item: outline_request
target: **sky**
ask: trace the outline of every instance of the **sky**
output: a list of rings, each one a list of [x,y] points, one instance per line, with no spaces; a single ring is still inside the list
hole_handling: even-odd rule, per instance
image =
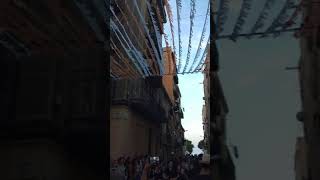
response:
[[[302,127],[296,119],[296,113],[301,110],[297,71],[284,69],[288,66],[297,66],[300,48],[298,40],[289,33],[275,39],[271,38],[262,39],[256,38],[248,39],[240,39],[235,43],[229,40],[221,40],[217,41],[220,65],[219,74],[230,112],[227,116],[227,137],[228,145],[237,145],[239,150],[239,159],[234,159],[236,170],[237,180],[273,180],[294,179],[294,157],[296,136],[302,136]],[[181,122],[187,131],[184,135],[196,145],[203,138],[202,121],[201,115],[203,102],[203,95],[202,74],[179,75],[179,84],[182,95],[182,106],[185,110],[185,117]],[[242,0],[233,0],[230,4],[230,9],[224,33],[229,35],[233,27],[241,6]],[[194,30],[194,37],[200,37],[201,30],[204,20],[204,16],[197,16],[205,14],[205,8],[208,1],[202,0],[197,0],[196,23],[198,27]],[[244,31],[249,30],[254,23],[265,1],[257,0],[252,0],[253,4],[249,17],[245,24]],[[183,54],[186,54],[189,31],[189,19],[185,18],[185,22],[181,22],[183,31],[182,36],[185,40]],[[285,0],[278,0],[265,24],[270,24],[281,8]],[[189,1],[183,1],[181,17],[188,17],[190,12]],[[174,16],[176,15],[175,6],[175,0],[170,0]],[[175,41],[177,45],[177,30],[175,30]],[[193,149],[198,153],[200,149]],[[199,42],[195,38],[194,42]],[[198,45],[193,45],[194,49]]]

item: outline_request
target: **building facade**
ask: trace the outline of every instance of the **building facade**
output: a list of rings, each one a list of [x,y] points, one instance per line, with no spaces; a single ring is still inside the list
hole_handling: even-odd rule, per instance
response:
[[[180,100],[181,96],[178,85],[178,79],[175,68],[176,66],[174,54],[170,48],[162,48],[162,43],[163,25],[166,21],[166,15],[164,9],[164,1],[160,0],[156,0],[148,1],[144,0],[136,1],[126,1],[112,0],[113,25],[120,27],[127,32],[125,34],[133,49],[132,56],[124,56],[127,52],[122,40],[117,34],[121,33],[117,28],[113,29],[111,36],[112,42],[112,53],[111,70],[114,77],[120,76],[125,78],[121,79],[114,78],[112,82],[112,95],[111,118],[110,122],[111,130],[111,135],[110,139],[111,147],[110,155],[113,160],[122,155],[131,155],[136,154],[156,156],[160,156],[162,160],[167,160],[172,154],[179,155],[183,155],[184,130],[181,124],[181,118],[183,118],[183,113],[180,106]],[[144,56],[148,66],[145,70],[157,75],[141,78],[140,69],[131,62],[139,61],[139,54]],[[145,37],[145,31],[150,32],[150,36]],[[148,26],[143,26],[145,21]]]
[[[303,122],[304,130],[304,135],[307,153],[307,169],[308,174],[307,178],[311,180],[320,179],[320,153],[320,142],[319,144],[320,136],[320,95],[320,73],[319,75],[320,69],[319,59],[320,47],[320,26],[319,28],[320,8],[319,3],[311,1],[305,1],[303,8],[303,20],[302,29],[300,32],[300,41],[301,55],[299,65],[299,74],[301,93],[302,110],[297,116],[300,121]]]
[[[106,96],[109,92],[107,85],[106,70],[109,66],[105,59],[107,52],[104,45],[107,34],[105,24],[106,10],[102,1],[71,2],[63,1],[32,2],[20,1],[2,1],[0,9],[0,55],[1,59],[0,68],[4,74],[1,78],[0,103],[2,108],[0,112],[0,148],[1,168],[0,179],[4,180],[15,179],[93,179],[106,178],[106,171],[104,167],[107,166],[106,157],[106,108],[108,100]],[[87,7],[83,12],[82,6]]]
[[[296,145],[295,160],[295,174],[296,180],[308,180],[307,156],[307,152],[306,145],[304,137],[298,137],[296,141]]]
[[[215,27],[213,27],[214,31],[210,36],[211,40],[210,55],[210,62],[208,63],[209,67],[207,71],[209,80],[209,86],[209,96],[204,98],[208,98],[208,102],[210,109],[210,115],[208,120],[210,125],[210,131],[209,135],[210,143],[210,152],[212,168],[211,172],[214,179],[223,180],[235,180],[235,168],[232,157],[227,144],[226,139],[226,117],[229,110],[227,104],[226,99],[224,95],[222,85],[220,81],[218,72],[219,68],[219,59],[218,50],[215,41],[211,38],[215,37]],[[213,18],[211,24],[214,25]]]
[[[111,0],[111,11],[110,26],[111,30],[110,34],[111,56],[110,62],[111,70],[111,76],[117,78],[117,77],[128,78],[136,78],[150,74],[156,75],[163,74],[164,71],[163,66],[164,61],[162,47],[163,23],[166,23],[166,14],[164,8],[164,0],[133,0],[129,1],[117,0]]]
[[[161,125],[165,124],[169,119],[170,107],[172,107],[169,98],[166,93],[163,86],[157,87],[151,82],[153,80],[139,79],[134,80],[114,80],[112,83],[112,102],[110,116],[110,130],[111,134],[110,139],[110,155],[113,160],[123,155],[132,155],[137,154],[141,155],[164,156],[162,149],[165,149],[161,137],[163,132]],[[162,83],[159,79],[158,83]]]
[[[124,155],[130,155],[139,154],[144,155],[159,156],[166,161],[173,154],[176,156],[182,156],[184,153],[183,147],[184,143],[184,130],[181,124],[181,119],[183,118],[183,114],[180,103],[181,95],[177,84],[178,80],[177,75],[173,75],[134,79],[124,79],[112,81],[111,97],[112,101],[110,121],[110,128],[111,132],[110,141],[111,147],[110,152],[111,160]],[[169,64],[167,64],[175,61],[171,49],[167,48],[164,52],[165,58],[165,71],[169,71]],[[175,62],[170,67],[175,67]]]
[[[172,114],[170,119],[173,119],[167,124],[169,135],[168,133],[169,139],[168,140],[170,148],[169,147],[170,151],[179,156],[183,155],[185,151],[183,150],[184,140],[184,128],[182,127],[181,120],[184,116],[183,117],[183,112],[181,106],[181,95],[180,90],[178,84],[178,77],[176,73],[176,61],[174,53],[170,47],[166,47],[164,48],[164,52],[165,64],[164,62],[165,70],[165,74],[163,77],[163,83],[167,93],[169,96],[172,103]]]
[[[203,96],[204,103],[202,111],[203,126],[204,136],[203,143],[204,141],[204,148],[203,150],[207,152],[210,152],[210,111],[210,105],[209,101],[210,93],[210,80],[209,76],[210,66],[210,53],[208,53],[208,54],[205,61],[204,76],[203,84],[204,92],[204,98]]]

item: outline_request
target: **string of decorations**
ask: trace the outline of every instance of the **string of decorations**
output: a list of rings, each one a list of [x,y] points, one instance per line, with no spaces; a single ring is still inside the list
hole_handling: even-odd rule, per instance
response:
[[[235,42],[237,38],[237,36],[242,30],[243,26],[245,22],[245,18],[247,18],[248,14],[248,12],[251,8],[251,4],[252,0],[243,0],[240,12],[240,15],[239,15],[230,38],[231,40]]]
[[[186,70],[189,62],[191,50],[192,46],[191,48],[191,43],[193,34],[194,18],[196,11],[196,5],[195,0],[191,0],[190,3],[191,7],[190,16],[190,26],[189,39],[188,48],[186,61],[185,65],[183,69],[183,72],[184,74]]]
[[[129,21],[126,14],[124,13],[124,9],[122,9],[115,1],[115,4],[122,15],[122,17],[126,23],[127,27],[131,27],[129,23]],[[147,38],[143,38],[143,42],[144,42],[150,55],[151,55],[152,60],[155,61],[155,58],[149,45],[146,39]],[[143,37],[145,36],[141,26],[138,25],[139,23],[136,17],[134,16],[133,16],[134,18],[133,19],[135,23],[138,28],[139,32],[142,38]],[[136,41],[137,42],[141,41],[140,40],[136,35],[136,33],[133,33],[131,30],[131,34],[135,37]],[[133,12],[129,9],[127,7],[127,12],[133,15]],[[153,73],[156,73],[156,71],[149,62],[149,66],[152,67]],[[144,47],[142,47],[141,48],[140,43],[137,43],[140,47],[140,49],[144,49]],[[149,57],[148,56],[145,52],[145,57]]]
[[[255,33],[260,29],[263,27],[264,27],[264,23],[266,19],[268,16],[268,14],[271,9],[275,3],[275,0],[267,0],[265,3],[265,4],[257,20],[252,28],[251,27],[250,33]]]
[[[224,30],[223,27],[227,19],[227,15],[229,10],[228,3],[229,5],[230,0],[221,0],[219,6],[219,8],[217,14],[217,21],[216,19],[217,25],[217,34],[221,34],[223,31]]]
[[[176,0],[177,16],[178,32],[179,48],[179,58],[177,58],[178,60],[178,68],[177,72],[179,72],[181,67],[181,61],[182,49],[181,34],[181,29],[180,24],[181,20],[180,13],[182,7],[181,0]]]
[[[110,7],[110,11],[111,11],[114,18],[115,18],[118,25],[112,20],[114,19],[110,19],[111,27],[113,28],[114,32],[117,36],[120,41],[118,34],[119,36],[120,34],[122,40],[127,46],[128,47],[124,47],[126,52],[128,52],[128,54],[132,54],[133,59],[131,60],[137,61],[138,66],[139,70],[141,68],[143,72],[143,77],[147,76],[151,74],[148,68],[148,66],[146,62],[146,59],[144,59],[142,53],[136,49],[136,46],[132,43],[131,39],[128,35],[125,28],[119,19],[116,15],[113,9],[113,7]],[[120,25],[120,29],[119,27]]]
[[[153,50],[156,57],[157,62],[160,69],[160,75],[163,74],[163,64],[161,62],[161,58],[159,56],[160,53],[160,56],[162,56],[162,52],[158,52],[157,47],[156,49],[155,44],[153,40],[150,35],[149,31],[147,27],[147,22],[146,24],[145,19],[142,14],[139,8],[136,0],[134,0],[134,6],[138,13],[140,19],[144,28],[148,39],[151,44],[151,46]],[[147,4],[149,4],[146,1],[144,2]]]
[[[168,37],[167,34],[164,33],[164,37],[166,45],[167,50],[169,47]],[[167,62],[169,66],[169,72],[167,73],[170,73],[171,67],[171,62]],[[165,60],[167,60],[167,61],[171,58]]]
[[[196,72],[202,70],[200,68],[202,63],[203,65],[204,61],[204,60],[210,47],[210,37],[209,37],[206,44],[206,47],[198,64],[194,70],[194,71],[191,72]]]
[[[202,44],[204,40],[206,29],[207,27],[208,17],[210,13],[210,0],[209,1],[206,14],[204,25],[202,31],[201,36],[198,47],[196,52],[195,57],[192,64],[191,63],[191,67],[190,67],[188,72],[191,72],[194,67],[195,64],[198,57],[199,57],[201,48],[202,46]]]
[[[286,0],[286,1],[283,7],[276,18],[274,19],[272,23],[267,29],[264,34],[259,37],[266,37],[270,32],[275,30],[276,28],[281,27],[284,23],[284,22],[288,17],[288,13],[287,15],[288,10],[294,7],[295,7],[295,5],[294,0]],[[280,35],[280,32],[276,33],[274,33],[274,37],[276,37]]]
[[[146,71],[146,70],[145,66],[141,64],[141,61],[139,55],[138,55],[134,46],[132,47],[130,43],[132,41],[126,39],[122,33],[117,25],[112,21],[114,20],[110,20],[110,26],[113,33],[115,35],[122,46],[122,47],[127,54],[130,59],[132,59],[136,67],[139,71],[140,74],[144,77],[148,74]],[[143,72],[141,70],[142,68]]]
[[[160,42],[161,43],[160,27],[157,24],[156,20],[155,19],[156,14],[152,10],[150,3],[148,1],[147,5],[147,9],[150,15],[152,23],[153,29],[155,30],[155,34],[156,36],[158,49],[162,49]],[[163,52],[159,53],[162,54],[162,53]]]
[[[295,9],[295,10],[292,14],[292,15],[287,22],[285,22],[282,26],[282,28],[283,30],[296,24],[296,22],[298,18],[299,13],[302,11],[303,5],[303,0],[300,1],[300,2]]]
[[[278,14],[274,19],[269,27],[265,31],[261,32],[256,32],[265,26],[265,21],[272,8],[276,1],[274,0],[268,0],[264,5],[263,9],[254,25],[248,33],[244,33],[240,34],[241,29],[241,25],[243,25],[244,21],[239,21],[238,25],[235,26],[236,32],[229,35],[218,35],[214,38],[217,39],[228,38],[235,41],[237,37],[241,37],[242,36],[248,38],[259,35],[261,38],[268,37],[268,35],[273,34],[273,37],[277,37],[283,32],[296,32],[300,30],[300,27],[294,28],[289,28],[296,24],[298,17],[301,13],[302,8],[304,0],[300,0],[300,4],[294,2],[299,0],[286,0],[282,8]],[[222,23],[216,23],[218,30],[222,28],[218,25]],[[288,13],[293,9],[295,10],[292,14]],[[222,6],[223,0],[220,1],[220,6]],[[238,17],[238,20],[241,19],[241,11],[240,13],[240,17]],[[217,15],[222,12],[218,11]],[[217,22],[219,19],[217,17]]]
[[[138,75],[136,71],[132,66],[130,63],[131,62],[127,59],[129,58],[125,58],[122,53],[121,53],[119,48],[117,46],[113,41],[114,40],[110,39],[111,48],[113,49],[113,53],[114,51],[115,53],[119,58],[119,60],[123,60],[126,65],[126,68],[127,66],[129,76],[133,77],[137,77]],[[111,68],[112,70],[112,65]]]
[[[170,28],[172,40],[172,44],[175,55],[176,57],[176,50],[174,35],[174,31],[173,20],[173,16],[172,9],[170,5],[169,0],[168,1],[165,5],[165,6],[167,13],[169,21]]]

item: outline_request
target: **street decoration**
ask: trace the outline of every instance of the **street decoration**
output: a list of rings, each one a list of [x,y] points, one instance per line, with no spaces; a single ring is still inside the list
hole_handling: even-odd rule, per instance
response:
[[[196,11],[196,5],[195,0],[190,0],[191,9],[190,14],[190,24],[189,39],[187,55],[186,61],[184,66],[182,74],[184,74],[186,71],[187,67],[189,63],[190,55],[192,46],[191,45],[191,44],[193,33],[194,19]]]

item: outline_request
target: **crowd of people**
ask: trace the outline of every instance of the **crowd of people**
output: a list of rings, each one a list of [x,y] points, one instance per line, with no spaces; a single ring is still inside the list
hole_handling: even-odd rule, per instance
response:
[[[187,155],[183,157],[172,157],[166,162],[163,161],[157,158],[148,156],[120,157],[112,162],[111,167],[111,180],[178,180],[209,179],[210,172],[209,168],[210,162],[210,156],[201,154],[199,155]]]

